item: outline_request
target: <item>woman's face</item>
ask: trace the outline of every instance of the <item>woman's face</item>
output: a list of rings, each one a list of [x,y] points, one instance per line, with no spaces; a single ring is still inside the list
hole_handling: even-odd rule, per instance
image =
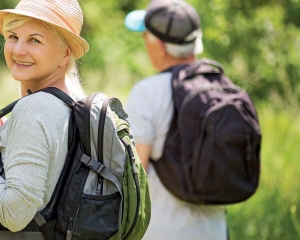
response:
[[[4,52],[6,63],[12,74],[13,78],[23,83],[34,85],[38,85],[44,82],[51,82],[59,80],[60,78],[64,78],[66,70],[66,50],[63,50],[54,34],[42,23],[36,20],[30,20],[21,26],[13,30],[6,32],[4,36],[5,38]]]

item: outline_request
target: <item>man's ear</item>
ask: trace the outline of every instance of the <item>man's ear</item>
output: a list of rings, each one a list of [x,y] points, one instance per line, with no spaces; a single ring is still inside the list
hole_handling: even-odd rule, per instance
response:
[[[165,44],[163,43],[165,42],[160,41],[162,40],[157,39],[159,43],[158,43],[160,50],[161,54],[164,56],[168,54],[166,48]]]
[[[72,51],[69,47],[65,50],[65,54],[59,65],[61,67],[65,66],[66,65],[67,65],[70,60],[72,52]]]

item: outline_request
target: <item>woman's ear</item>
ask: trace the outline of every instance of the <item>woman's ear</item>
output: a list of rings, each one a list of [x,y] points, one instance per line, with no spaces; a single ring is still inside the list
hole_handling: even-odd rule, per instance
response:
[[[65,50],[65,54],[59,65],[61,67],[65,66],[66,65],[67,65],[70,60],[72,52],[72,51],[69,47]]]

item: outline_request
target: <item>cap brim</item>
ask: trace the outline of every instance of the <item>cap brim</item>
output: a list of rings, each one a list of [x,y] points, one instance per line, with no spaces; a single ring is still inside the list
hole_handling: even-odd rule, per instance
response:
[[[144,32],[146,29],[144,23],[144,19],[146,14],[146,10],[135,10],[131,12],[127,14],[127,15],[125,18],[124,23],[127,29],[128,29],[132,31],[139,32]]]

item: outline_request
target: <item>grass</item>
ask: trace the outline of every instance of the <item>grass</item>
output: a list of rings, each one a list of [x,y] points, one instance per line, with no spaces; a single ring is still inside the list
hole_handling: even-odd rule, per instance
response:
[[[299,167],[299,154],[297,150],[300,142],[300,114],[292,114],[293,111],[288,109],[282,110],[277,110],[269,103],[262,103],[257,106],[260,122],[262,134],[261,173],[260,185],[256,193],[248,200],[242,203],[234,205],[228,207],[228,222],[231,238],[233,240],[262,240],[266,239],[275,240],[295,240],[300,239],[300,208],[299,204],[300,200]]]
[[[270,102],[257,103],[257,107],[262,133],[261,174],[260,185],[256,193],[249,199],[245,202],[228,206],[228,224],[231,240],[296,240],[300,239],[300,186],[299,180],[300,172],[298,146],[300,149],[300,113],[297,113],[299,105],[287,108],[280,108],[276,107]],[[17,98],[19,93],[18,84],[7,75],[2,74],[2,81],[0,81],[0,109]],[[121,101],[126,103],[126,94],[122,88],[118,95],[118,91],[104,91],[111,96],[120,96]]]

